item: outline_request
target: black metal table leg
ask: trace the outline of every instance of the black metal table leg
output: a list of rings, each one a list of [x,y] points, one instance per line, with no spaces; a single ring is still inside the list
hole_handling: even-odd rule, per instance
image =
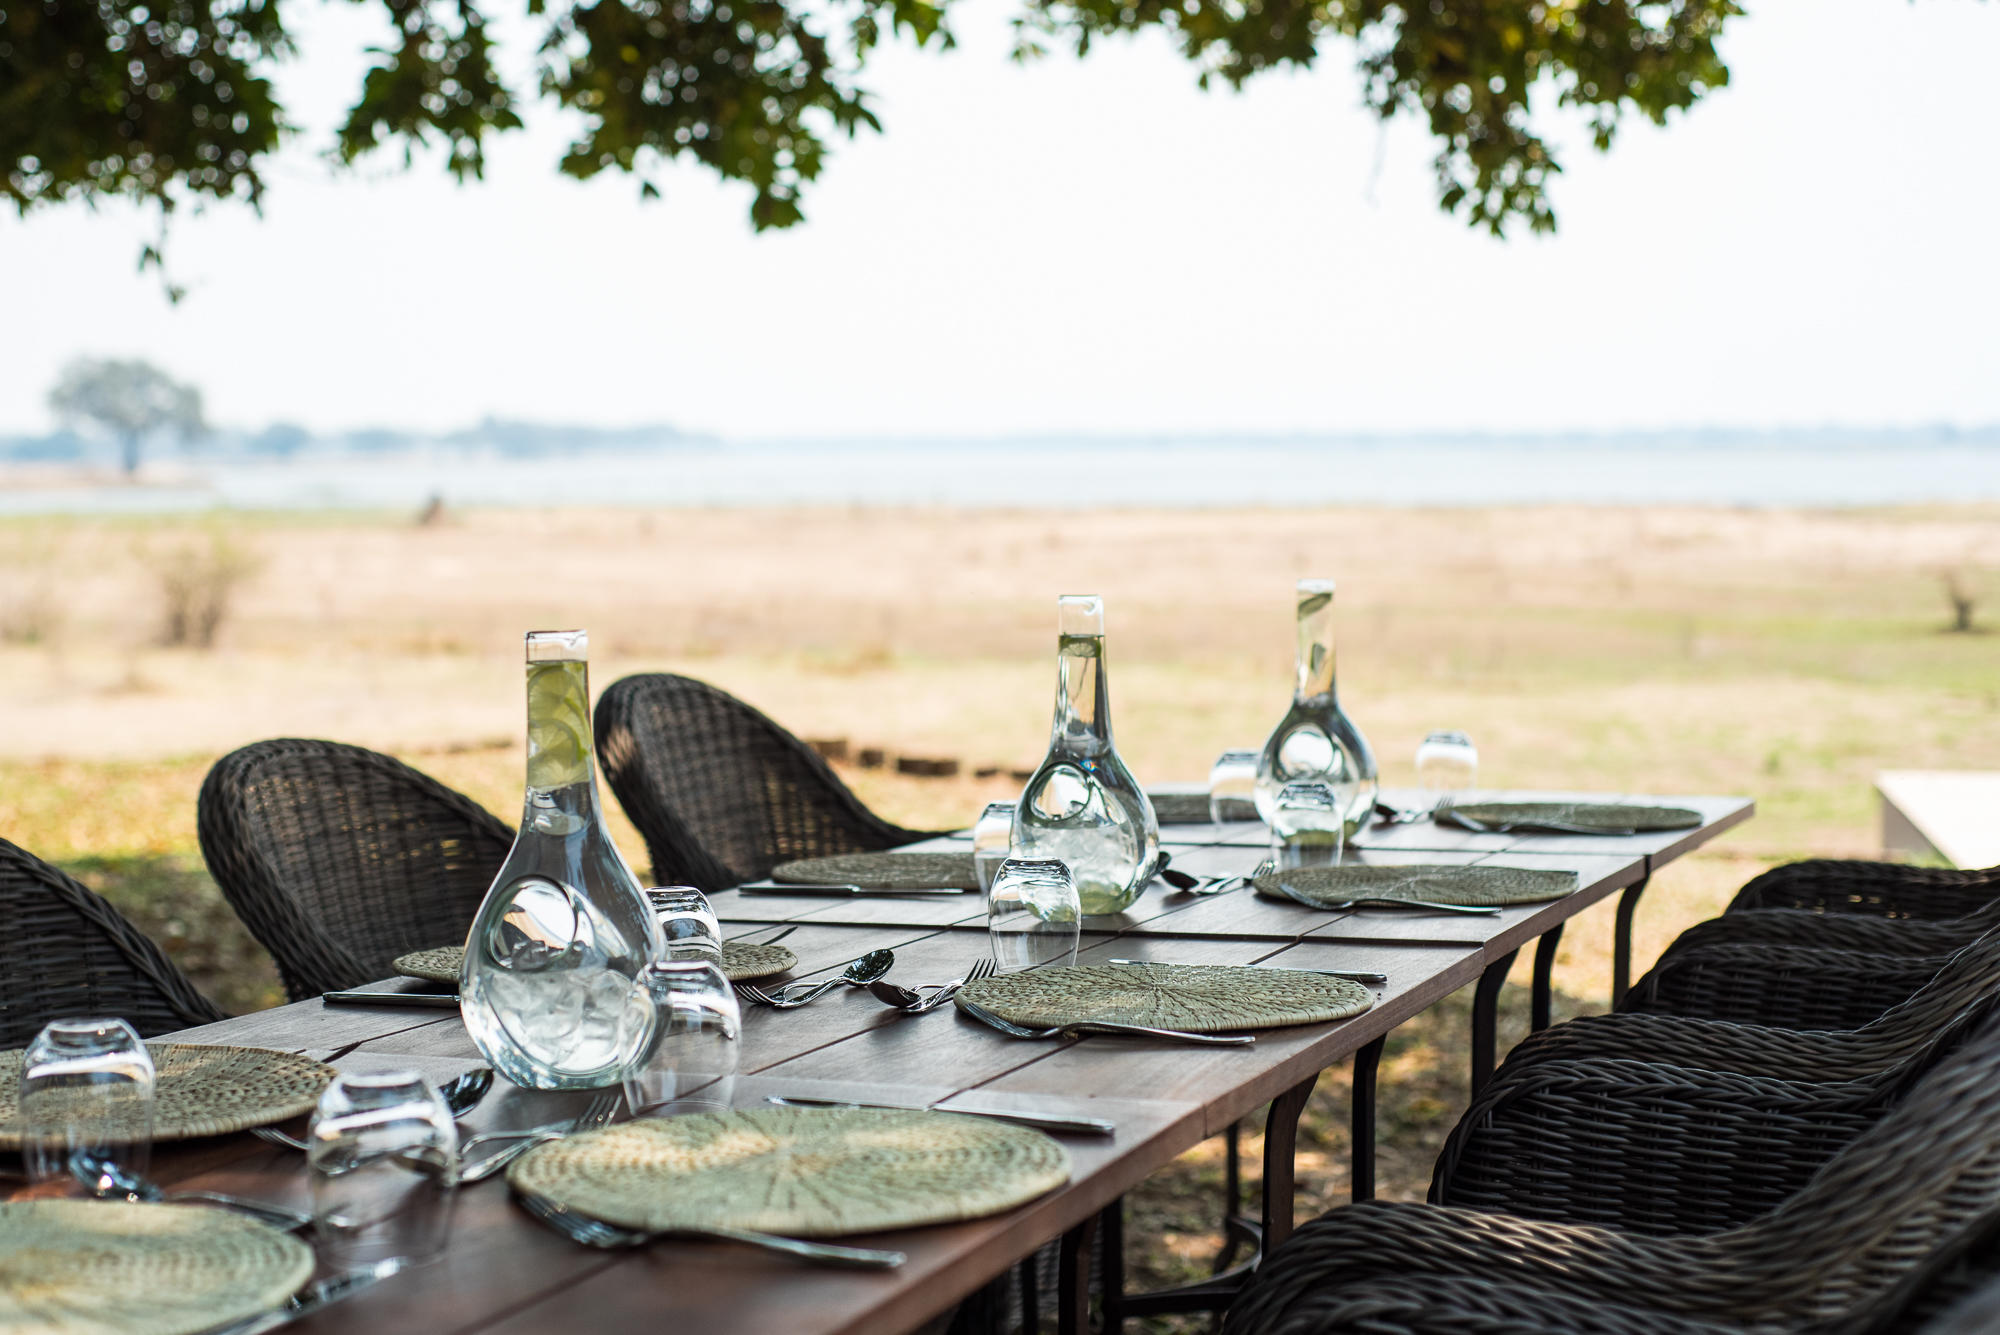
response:
[[[1539,938],[1535,955],[1531,1007],[1531,1032],[1540,1032],[1551,1024],[1552,991],[1552,969],[1563,932],[1563,924],[1558,923]]]
[[[1476,986],[1473,1006],[1472,1027],[1471,1092],[1475,1097],[1491,1077],[1496,1063],[1497,998],[1518,951],[1513,951],[1486,967]]]
[[[1089,1287],[1092,1234],[1097,1222],[1093,1217],[1062,1235],[1059,1250],[1058,1285],[1059,1299],[1057,1327],[1059,1335],[1085,1335],[1088,1330]]]
[[[1385,1037],[1378,1037],[1356,1052],[1353,1059],[1351,1121],[1351,1190],[1353,1201],[1373,1200],[1375,1192],[1376,1075],[1385,1042]]]
[[[1622,892],[1616,910],[1612,991],[1612,1004],[1615,1009],[1629,989],[1631,960],[1631,931],[1632,919],[1639,899],[1647,887],[1650,875],[1642,877]]]
[[[1122,1290],[1122,1262],[1116,1242],[1123,1223],[1108,1209],[1098,1217],[1101,1226],[1104,1330],[1113,1331],[1125,1318],[1223,1311],[1230,1304],[1268,1249],[1283,1241],[1293,1231],[1295,1175],[1294,1157],[1299,1120],[1318,1078],[1317,1073],[1274,1098],[1267,1112],[1263,1159],[1261,1247],[1244,1262],[1204,1281],[1146,1293],[1128,1294]],[[1071,1301],[1065,1293],[1065,1311]]]
[[[1021,1297],[1021,1322],[1018,1335],[1040,1335],[1040,1293],[1038,1252],[1031,1252],[1016,1266]]]

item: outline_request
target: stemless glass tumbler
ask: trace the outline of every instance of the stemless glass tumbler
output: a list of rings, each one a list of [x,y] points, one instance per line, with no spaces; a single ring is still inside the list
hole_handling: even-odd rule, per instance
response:
[[[664,937],[666,960],[693,960],[720,965],[722,961],[722,934],[719,922],[707,898],[700,889],[690,886],[648,887],[645,893]]]
[[[741,1013],[734,991],[719,966],[695,959],[656,963],[642,972],[635,985],[644,1003],[629,1009],[635,1023],[645,1026],[645,1036],[632,1044],[638,1054],[623,1082],[626,1102],[633,1116],[664,1116],[676,1113],[729,1108],[739,1061]]]
[[[1473,787],[1476,779],[1478,758],[1476,748],[1466,733],[1454,730],[1429,732],[1417,750],[1415,762],[1420,786],[1441,798],[1455,798]]]
[[[1257,773],[1261,755],[1261,750],[1225,750],[1212,766],[1209,777],[1209,797],[1210,819],[1215,823],[1255,821],[1258,817],[1255,801]]]
[[[1278,870],[1318,866],[1339,866],[1342,860],[1345,829],[1344,814],[1351,798],[1350,786],[1316,782],[1303,782],[1285,785],[1277,795],[1272,814],[1272,857]]]
[[[1010,856],[1017,802],[1009,801],[988,804],[973,827],[972,842],[975,870],[982,893],[990,892],[993,879],[1000,865]]]
[[[447,1246],[457,1175],[458,1136],[450,1110],[429,1082],[414,1071],[388,1071],[339,1074],[322,1094],[308,1130],[308,1160],[315,1226],[323,1260],[339,1270],[371,1270],[381,1273],[437,1259]]]
[[[1082,909],[1069,867],[1059,859],[1008,859],[1001,864],[988,895],[989,933],[997,972],[1005,974],[1049,964],[1074,964],[1078,947]]]
[[[74,1164],[100,1175],[112,1166],[143,1176],[149,1167],[156,1071],[148,1050],[130,1025],[117,1018],[58,1019],[45,1026],[24,1053],[18,1093],[26,1173],[33,1182],[69,1178]]]

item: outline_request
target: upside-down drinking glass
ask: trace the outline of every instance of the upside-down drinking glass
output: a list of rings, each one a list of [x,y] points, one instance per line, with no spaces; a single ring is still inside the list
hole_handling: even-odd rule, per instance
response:
[[[722,961],[722,931],[712,907],[702,890],[691,886],[648,887],[645,893],[660,927],[667,960],[696,960],[719,965]]]
[[[685,1112],[725,1109],[731,1105],[739,1060],[741,1013],[734,991],[719,966],[695,959],[656,963],[642,972],[635,985],[646,1003],[628,1011],[648,1032],[634,1046],[638,1054],[624,1081],[626,1102],[633,1116],[659,1117]]]
[[[20,1114],[25,1130],[23,1149],[26,1170],[31,1181],[71,1178],[71,1163],[118,1168],[143,1176],[149,1167],[156,1069],[144,1044],[128,1022],[114,1018],[57,1019],[44,1027],[24,1053],[18,1093]]]
[[[1005,974],[1049,964],[1074,964],[1078,947],[1082,912],[1078,892],[1068,867],[1061,859],[1007,859],[1001,864],[988,895],[989,931],[997,972]]]
[[[388,1271],[437,1259],[446,1247],[458,1174],[458,1138],[453,1118],[442,1098],[422,1075],[408,1071],[343,1072],[323,1091],[308,1131],[308,1160],[315,1226],[323,1260],[336,1269]]]
[[[1416,769],[1421,787],[1439,798],[1455,797],[1472,788],[1476,779],[1478,758],[1476,748],[1466,732],[1452,730],[1430,732],[1416,751]]]
[[[1321,782],[1302,782],[1285,785],[1277,794],[1272,815],[1272,856],[1277,870],[1322,866],[1339,866],[1342,860],[1345,826],[1344,814],[1352,797],[1344,785]]]
[[[1010,856],[1017,801],[989,803],[973,827],[972,842],[975,870],[982,893],[990,892],[993,879],[999,867]]]
[[[1255,802],[1256,782],[1261,750],[1249,749],[1224,751],[1213,765],[1209,777],[1210,820],[1216,823],[1255,821],[1258,817]]]

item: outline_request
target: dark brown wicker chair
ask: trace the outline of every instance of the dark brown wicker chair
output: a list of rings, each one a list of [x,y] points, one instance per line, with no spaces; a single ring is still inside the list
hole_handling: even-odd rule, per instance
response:
[[[1761,909],[1727,914],[1694,925],[1678,936],[1662,955],[1717,945],[1766,944],[1841,949],[1900,955],[1942,955],[1957,951],[2000,923],[2000,899],[1975,912],[1953,919],[1878,918],[1851,914],[1831,914],[1795,909]]]
[[[1788,908],[1827,914],[1853,914],[1877,917],[1940,920],[1956,919],[1990,905],[2000,887],[2000,868],[1968,870],[1911,867],[1903,864],[1857,860],[1815,859],[1778,866],[1749,881],[1730,904],[1726,915],[1757,909]]]
[[[220,759],[204,781],[199,801],[198,836],[210,870],[242,921],[275,957],[286,988],[294,1000],[385,978],[400,953],[461,942],[514,837],[510,828],[469,799],[395,759],[366,749],[327,741],[278,738],[246,747]]]
[[[1945,967],[1952,955],[1906,955],[1745,942],[1669,952],[1625,995],[1619,1011],[1677,1015],[1798,1029],[1849,1029],[1863,1026],[1914,995]]]
[[[642,674],[619,679],[602,694],[595,712],[596,744],[606,777],[626,813],[646,841],[656,883],[689,884],[713,893],[766,875],[779,863],[799,858],[885,849],[929,837],[935,832],[905,829],[871,813],[809,747],[757,710],[709,684],[672,674]]]
[[[0,978],[0,1047],[24,1047],[52,1018],[113,1016],[127,1020],[144,1037],[220,1020],[225,1014],[201,994],[174,963],[109,903],[61,871],[0,838],[0,907],[9,928],[9,966]]]
[[[1662,1335],[1669,1332],[1855,1332],[1907,1328],[1912,1279],[1927,1279],[1937,1257],[1988,1231],[2000,1200],[2000,1021],[1989,1019],[1885,1117],[1840,1152],[1781,1207],[1742,1227],[1694,1236],[1655,1238],[1608,1228],[1553,1223],[1430,1205],[1367,1203],[1340,1208],[1306,1225],[1272,1253],[1226,1317],[1228,1335],[1331,1335],[1335,1332],[1589,1332],[1593,1335]]]

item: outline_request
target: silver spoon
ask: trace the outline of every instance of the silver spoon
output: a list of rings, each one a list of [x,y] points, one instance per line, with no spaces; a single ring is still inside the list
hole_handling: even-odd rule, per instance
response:
[[[98,1199],[151,1203],[199,1202],[223,1206],[251,1216],[286,1232],[312,1224],[310,1214],[271,1204],[205,1191],[167,1191],[149,1180],[118,1165],[84,1152],[77,1152],[70,1157],[71,1174]]]
[[[794,1008],[806,1005],[844,983],[862,988],[884,977],[894,965],[894,953],[886,948],[868,952],[850,963],[839,975],[817,984],[803,983],[792,984],[774,994],[771,1004],[780,1009]],[[791,988],[804,987],[810,989],[801,994],[794,993]]]

